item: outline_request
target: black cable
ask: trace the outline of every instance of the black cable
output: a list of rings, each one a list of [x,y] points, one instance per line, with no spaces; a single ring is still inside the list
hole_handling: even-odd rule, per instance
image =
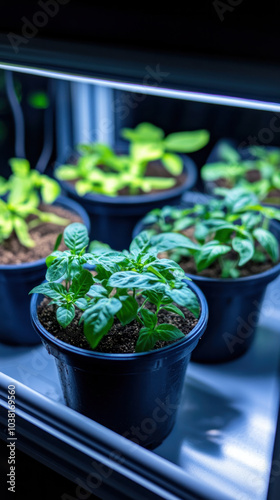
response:
[[[53,80],[49,78],[48,82],[48,86],[49,106],[45,109],[44,124],[44,143],[42,151],[40,156],[37,162],[35,169],[42,173],[44,172],[47,166],[51,156],[53,148],[53,108],[54,90],[55,88]]]
[[[19,158],[25,158],[25,130],[23,113],[15,91],[13,76],[13,72],[5,70],[5,84],[8,100],[12,109],[15,127],[15,156]]]

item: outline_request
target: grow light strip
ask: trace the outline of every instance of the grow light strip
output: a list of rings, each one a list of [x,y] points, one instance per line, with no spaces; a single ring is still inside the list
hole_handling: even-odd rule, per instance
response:
[[[0,62],[0,68],[6,70],[14,71],[27,74],[70,81],[79,82],[102,86],[125,91],[134,92],[189,101],[199,102],[251,109],[275,112],[280,112],[280,103],[230,96],[210,94],[185,90],[177,90],[154,86],[113,81],[91,77],[83,76],[51,70],[9,64]]]

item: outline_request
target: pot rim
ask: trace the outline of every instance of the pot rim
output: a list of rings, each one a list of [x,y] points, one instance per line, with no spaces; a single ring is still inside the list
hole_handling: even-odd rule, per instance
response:
[[[122,204],[126,205],[135,204],[142,204],[154,202],[164,199],[168,200],[168,199],[181,194],[189,188],[192,188],[196,183],[198,174],[195,162],[187,155],[180,154],[184,162],[184,170],[187,174],[185,182],[179,186],[162,191],[155,194],[132,195],[118,196],[112,197],[105,195],[92,193],[83,195],[84,196],[79,195],[74,187],[68,181],[58,181],[63,188],[73,196],[80,198],[88,202],[94,203],[96,202],[111,205],[117,205]],[[57,168],[58,168],[59,164],[57,164],[54,170],[54,175]]]
[[[41,294],[33,294],[30,303],[30,307],[31,321],[36,332],[45,340],[60,350],[69,354],[74,354],[94,359],[121,361],[127,360],[131,361],[135,359],[142,359],[142,360],[153,357],[161,358],[170,353],[170,354],[192,345],[202,336],[206,328],[208,320],[208,305],[204,294],[196,284],[188,280],[188,284],[199,300],[200,310],[200,315],[197,323],[193,329],[181,340],[179,340],[170,345],[155,350],[138,353],[129,353],[125,354],[119,353],[102,353],[85,349],[71,345],[55,337],[47,330],[43,326],[40,322],[37,313],[37,305]]]
[[[59,205],[71,211],[72,210],[82,217],[84,223],[88,229],[89,232],[90,228],[90,220],[88,215],[84,208],[77,202],[71,199],[66,196],[60,195],[53,203],[53,205]],[[25,270],[32,269],[35,267],[45,266],[46,257],[41,258],[35,261],[16,264],[6,265],[0,265],[0,271],[7,271],[16,272],[20,269],[21,270]]]

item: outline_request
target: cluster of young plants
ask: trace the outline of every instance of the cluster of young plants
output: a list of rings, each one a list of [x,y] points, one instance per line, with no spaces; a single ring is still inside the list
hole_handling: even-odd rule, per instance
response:
[[[184,258],[193,258],[198,273],[210,267],[214,262],[218,261],[221,278],[236,278],[240,276],[241,268],[250,261],[263,262],[269,259],[275,264],[279,259],[279,243],[269,227],[271,219],[280,220],[280,210],[260,204],[256,195],[246,189],[237,187],[233,189],[220,188],[216,189],[219,198],[211,198],[208,203],[195,205],[189,208],[179,208],[167,206],[162,209],[155,209],[148,214],[143,221],[144,227],[150,227],[154,234],[164,234],[164,232],[179,234],[185,231],[191,231],[193,241],[197,244],[197,248],[191,249],[182,247],[171,251],[169,257],[178,263]]]
[[[177,306],[186,307],[198,318],[199,312],[199,305],[197,297],[188,286],[185,274],[177,263],[168,259],[158,259],[158,253],[182,245],[193,250],[197,245],[181,234],[169,233],[152,236],[149,231],[144,231],[133,240],[128,251],[117,252],[105,246],[91,245],[91,252],[87,252],[89,239],[86,227],[79,223],[72,223],[64,229],[64,240],[67,250],[62,252],[57,250],[60,238],[53,253],[46,260],[47,267],[46,282],[34,288],[30,293],[40,293],[51,299],[50,304],[56,305],[56,319],[64,329],[73,321],[77,309],[82,311],[80,322],[83,323],[83,331],[91,347],[95,348],[117,320],[124,326],[135,320],[141,326],[135,352],[141,352],[153,349],[157,341],[174,341],[183,337],[184,333],[172,324],[159,323],[158,314],[163,309],[184,317],[184,312]],[[90,272],[89,266],[94,266],[94,273]]]
[[[172,133],[164,137],[164,131],[152,124],[143,122],[134,129],[125,128],[121,130],[121,136],[129,142],[128,154],[119,154],[107,145],[98,143],[77,145],[79,155],[76,165],[70,164],[61,165],[56,170],[56,175],[59,180],[66,181],[75,181],[75,188],[78,194],[82,196],[88,193],[98,193],[110,196],[115,196],[123,189],[128,189],[130,196],[141,192],[148,193],[154,190],[163,190],[171,188],[177,183],[175,177],[183,173],[183,161],[179,153],[188,153],[196,151],[205,146],[209,140],[209,133],[205,130]],[[148,164],[156,160],[160,160],[165,169],[174,177],[158,177],[146,176]]]
[[[39,209],[41,201],[47,204],[51,204],[57,197],[60,193],[60,188],[58,183],[54,180],[46,176],[31,168],[28,160],[19,158],[11,158],[9,162],[12,172],[9,178],[0,177],[0,244],[11,236],[13,231],[22,245],[26,247],[33,247],[35,244],[29,233],[30,229],[44,222],[48,222],[64,226],[69,222],[65,219],[60,217],[55,214],[42,211]]]
[[[237,150],[227,144],[222,144],[219,150],[220,161],[204,165],[201,170],[202,179],[207,182],[215,182],[221,179],[226,179],[227,187],[244,187],[256,194],[259,200],[264,200],[269,199],[269,203],[280,204],[280,195],[276,193],[280,188],[280,149],[257,146],[248,147],[249,159],[245,159],[239,154]]]

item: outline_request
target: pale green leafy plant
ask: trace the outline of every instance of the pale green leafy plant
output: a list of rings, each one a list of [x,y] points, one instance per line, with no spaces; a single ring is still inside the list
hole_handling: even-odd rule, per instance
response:
[[[29,234],[29,230],[44,222],[48,222],[64,226],[70,221],[60,217],[53,213],[45,212],[39,209],[41,201],[47,204],[51,204],[56,199],[60,193],[60,188],[58,182],[46,176],[31,168],[29,162],[25,159],[13,158],[8,161],[11,167],[12,173],[8,179],[0,177],[0,244],[11,236],[14,231],[21,244],[26,247],[33,247],[35,243]]]
[[[200,130],[188,132],[178,132],[164,136],[163,130],[149,123],[140,123],[135,129],[124,128],[121,132],[122,137],[130,141],[128,154],[117,154],[107,145],[98,143],[78,145],[77,149],[80,154],[76,165],[70,164],[61,165],[56,170],[56,175],[59,180],[75,181],[75,188],[80,195],[93,192],[115,197],[122,190],[127,188],[130,195],[137,194],[141,191],[147,194],[153,190],[162,190],[172,188],[176,183],[175,177],[183,173],[183,161],[179,153],[188,153],[196,151],[205,146],[209,140],[209,133],[205,130]],[[166,169],[173,177],[159,177],[145,176],[149,162],[160,160]]]
[[[115,321],[119,321],[123,326],[135,321],[140,325],[139,337],[136,346],[136,353],[153,349],[157,341],[174,341],[184,337],[184,333],[173,324],[158,322],[158,314],[163,309],[183,317],[185,316],[179,306],[188,308],[198,318],[200,310],[197,297],[188,285],[185,274],[179,265],[171,260],[158,258],[156,254],[184,244],[191,252],[198,246],[183,235],[172,233],[152,236],[146,230],[133,240],[128,251],[118,252],[96,243],[91,246],[91,252],[86,252],[89,242],[89,238],[85,225],[78,223],[72,223],[64,231],[64,243],[68,249],[63,252],[55,250],[46,260],[47,267],[46,282],[34,288],[30,293],[40,293],[51,299],[50,303],[56,306],[56,319],[64,329],[74,320],[77,309],[82,311],[80,322],[83,324],[83,332],[93,350],[96,348],[103,337],[108,333]],[[95,266],[95,276],[84,266]]]

